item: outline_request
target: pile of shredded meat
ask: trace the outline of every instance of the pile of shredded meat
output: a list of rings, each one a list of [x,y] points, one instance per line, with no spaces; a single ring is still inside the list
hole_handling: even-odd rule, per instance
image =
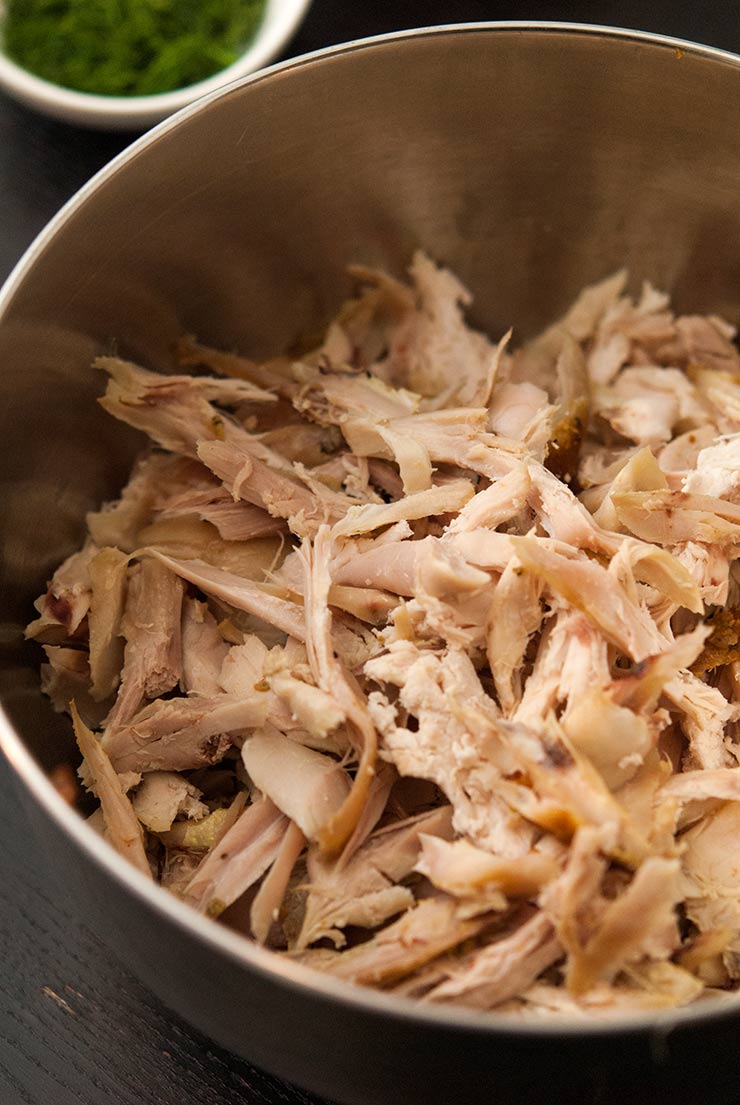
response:
[[[376,271],[352,268],[359,290],[329,326],[319,346],[261,364],[184,339],[177,351],[182,375],[161,376],[111,356],[96,362],[108,378],[103,409],[152,439],[117,501],[88,516],[88,540],[55,572],[28,632],[46,651],[42,685],[58,710],[70,710],[82,757],[81,780],[100,800],[90,822],[136,867],[185,901],[281,953],[343,979],[422,999],[539,1018],[558,1013],[590,1018],[730,996],[740,980],[740,470],[740,361],[732,327],[718,317],[675,316],[667,297],[646,283],[638,299],[626,295],[624,272],[584,290],[566,315],[533,341],[512,350],[508,333],[496,345],[465,323],[468,293],[454,276],[418,253],[407,285]]]

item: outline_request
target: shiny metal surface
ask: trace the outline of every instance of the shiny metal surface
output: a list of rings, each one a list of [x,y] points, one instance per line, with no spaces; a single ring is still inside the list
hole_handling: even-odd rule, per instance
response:
[[[0,624],[2,656],[0,742],[18,772],[29,807],[79,897],[84,915],[165,1000],[221,1042],[289,1078],[347,1102],[469,1103],[497,1101],[641,1101],[670,1092],[673,1101],[728,1100],[734,1090],[740,1014],[701,1008],[613,1026],[523,1026],[455,1011],[419,1009],[324,980],[310,987],[307,974],[241,942],[141,881],[63,806],[40,771],[70,754],[69,732],[36,692],[38,655],[19,636],[48,572],[79,539],[85,510],[119,489],[138,441],[93,403],[101,385],[88,366],[95,351],[113,346],[153,367],[168,368],[172,342],[182,331],[257,355],[279,348],[325,319],[346,291],[343,265],[354,259],[400,272],[418,245],[457,270],[476,295],[475,321],[499,331],[513,320],[530,332],[554,316],[581,285],[626,263],[636,284],[645,277],[672,291],[679,306],[740,319],[740,129],[740,61],[729,54],[634,34],[561,26],[491,26],[412,33],[327,51],[268,71],[194,106],[138,143],[81,192],[30,251],[0,296],[0,500],[4,522]]]

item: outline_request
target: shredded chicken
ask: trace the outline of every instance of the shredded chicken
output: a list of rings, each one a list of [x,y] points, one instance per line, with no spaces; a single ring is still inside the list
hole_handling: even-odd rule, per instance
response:
[[[42,685],[57,711],[70,711],[82,759],[79,775],[101,804],[92,822],[126,859],[198,910],[237,925],[262,945],[345,979],[427,1001],[456,1003],[536,1021],[546,1016],[601,1017],[731,996],[740,979],[740,687],[740,361],[733,328],[718,317],[675,316],[668,296],[646,283],[634,299],[622,272],[584,290],[564,316],[526,344],[474,331],[464,317],[472,297],[456,277],[419,252],[407,283],[360,266],[351,270],[359,288],[314,347],[263,364],[183,338],[177,351],[180,375],[163,376],[110,356],[96,362],[109,378],[101,406],[150,438],[119,498],[88,515],[86,541],[53,573],[26,634],[45,648]]]

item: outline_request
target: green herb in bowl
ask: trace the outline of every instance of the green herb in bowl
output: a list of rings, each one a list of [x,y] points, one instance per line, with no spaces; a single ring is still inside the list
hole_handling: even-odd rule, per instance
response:
[[[79,91],[115,96],[141,96],[177,90],[202,80],[235,63],[256,31],[264,13],[266,0],[6,0],[2,37],[5,54],[23,68],[52,83]]]

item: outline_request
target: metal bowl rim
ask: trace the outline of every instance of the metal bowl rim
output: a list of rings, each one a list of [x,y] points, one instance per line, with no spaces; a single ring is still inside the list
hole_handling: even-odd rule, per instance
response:
[[[716,1024],[738,1017],[740,1000],[731,997],[663,1012],[637,1012],[601,1021],[555,1016],[539,1022],[521,1021],[505,1014],[473,1011],[456,1006],[434,1006],[344,982],[275,954],[196,912],[131,866],[63,800],[29,752],[0,703],[0,748],[23,784],[59,829],[66,833],[89,858],[135,898],[242,969],[246,967],[289,991],[296,990],[334,1004],[347,1005],[377,1017],[391,1017],[460,1033],[499,1037],[558,1038],[650,1035],[652,1045],[660,1047],[673,1030],[696,1023]],[[740,56],[730,51],[660,34],[624,28],[566,22],[520,20],[461,23],[418,28],[363,38],[313,51],[257,71],[212,92],[166,119],[118,154],[72,196],[33,241],[8,276],[0,292],[0,324],[19,287],[56,234],[85,202],[142,152],[215,102],[244,88],[338,56],[431,36],[512,32],[606,38],[667,49],[740,68]]]

